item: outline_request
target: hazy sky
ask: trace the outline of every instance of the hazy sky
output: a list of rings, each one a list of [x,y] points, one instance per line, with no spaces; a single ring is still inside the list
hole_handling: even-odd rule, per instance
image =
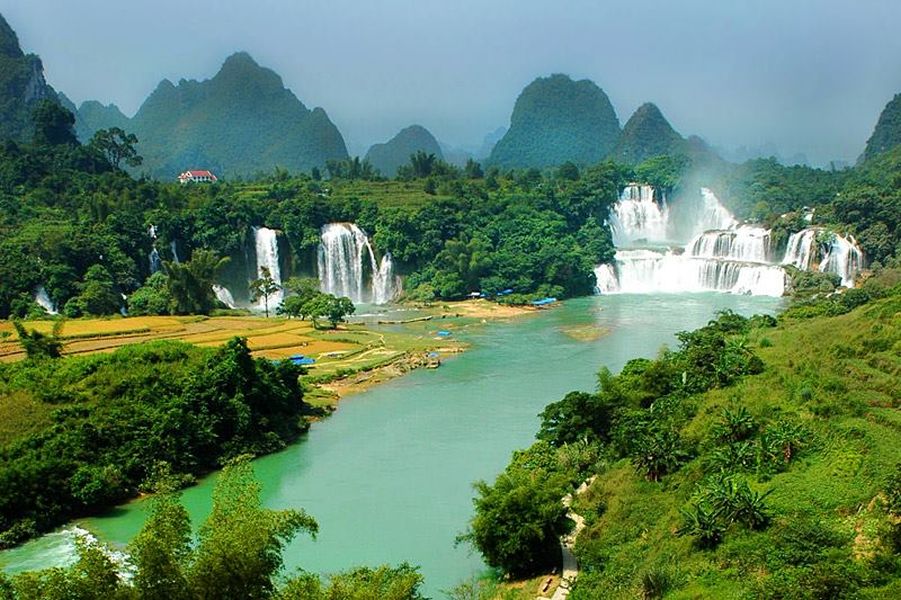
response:
[[[253,0],[0,0],[0,10],[17,32],[25,49],[43,57],[48,81],[78,103],[88,98],[115,103],[130,116],[161,79],[210,78],[230,52],[246,49],[261,64],[275,70],[307,107],[323,106],[356,153],[413,122],[427,126],[440,140],[457,145],[477,145],[487,132],[507,123],[519,90],[537,76],[560,72],[596,81],[609,95],[623,124],[642,101],[654,101],[682,134],[694,133],[721,147],[776,145],[785,156],[802,151],[814,162],[857,158],[882,108],[901,87],[901,0],[368,0]]]

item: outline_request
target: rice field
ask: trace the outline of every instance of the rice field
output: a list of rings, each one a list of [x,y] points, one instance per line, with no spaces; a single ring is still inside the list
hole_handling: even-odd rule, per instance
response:
[[[437,345],[431,330],[435,325],[418,324],[407,328],[381,327],[377,325],[345,324],[334,330],[317,330],[307,321],[251,316],[178,317],[161,316],[71,320],[65,322],[61,335],[64,341],[63,354],[69,356],[114,351],[124,345],[165,339],[182,341],[205,347],[217,347],[237,336],[246,338],[254,356],[278,360],[301,354],[314,358],[317,362],[309,368],[310,374],[327,378],[331,375],[363,371],[389,363],[412,352],[422,352],[434,349]],[[12,324],[0,321],[0,361],[8,362],[25,359],[25,355]],[[48,333],[52,331],[53,321],[28,321],[25,327]],[[457,345],[443,340],[440,346]]]

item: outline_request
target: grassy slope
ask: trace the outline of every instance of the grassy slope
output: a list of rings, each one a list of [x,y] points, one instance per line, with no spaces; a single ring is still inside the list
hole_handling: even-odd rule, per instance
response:
[[[901,460],[901,300],[898,296],[865,306],[844,316],[789,322],[774,330],[758,330],[752,342],[767,366],[764,373],[744,379],[734,386],[705,393],[698,400],[696,416],[682,429],[682,436],[699,444],[702,455],[659,483],[645,481],[626,460],[618,462],[600,477],[587,494],[580,511],[592,521],[580,537],[578,549],[582,563],[595,571],[584,576],[578,597],[632,598],[641,596],[643,576],[653,572],[668,580],[666,598],[724,598],[756,596],[772,591],[797,589],[829,577],[842,579],[848,575],[834,571],[810,580],[810,566],[825,559],[804,556],[807,541],[830,546],[830,561],[851,571],[880,553],[887,521],[880,499],[888,476]],[[774,520],[765,531],[753,532],[733,527],[716,550],[696,550],[690,537],[674,535],[682,522],[680,511],[697,491],[703,475],[703,443],[725,407],[745,406],[760,424],[782,416],[798,417],[811,433],[801,455],[786,471],[770,477],[744,473],[753,490],[772,492],[766,499]],[[885,597],[901,592],[897,579]]]

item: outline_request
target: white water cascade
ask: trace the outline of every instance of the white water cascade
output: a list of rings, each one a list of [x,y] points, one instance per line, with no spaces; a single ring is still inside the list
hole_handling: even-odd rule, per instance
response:
[[[815,268],[821,272],[834,274],[840,277],[842,286],[854,288],[855,278],[864,267],[864,255],[853,236],[846,237],[820,228],[807,228],[790,236],[782,263],[784,265],[790,265],[803,270],[810,270]]]
[[[816,230],[808,228],[790,235],[784,256],[782,262],[783,265],[791,265],[802,270],[807,270],[810,268],[812,259],[814,254],[814,244],[816,236]]]
[[[217,299],[231,309],[237,308],[237,305],[232,294],[226,287],[214,284],[212,288]]]
[[[253,231],[255,243],[256,259],[256,277],[260,276],[263,268],[267,268],[271,277],[280,287],[282,283],[279,259],[278,239],[276,230],[264,227],[254,227]],[[283,292],[281,289],[268,297],[268,310],[272,311],[280,304],[283,298]],[[258,306],[260,310],[267,310],[267,299],[261,298]]]
[[[628,246],[640,241],[645,242],[660,242],[667,239],[669,216],[669,210],[664,196],[658,202],[655,197],[655,189],[649,185],[630,184],[624,188],[619,200],[614,206],[610,214],[609,223],[613,236],[614,244],[618,247]]]
[[[821,272],[838,274],[844,287],[854,287],[856,276],[863,267],[863,254],[853,236],[846,238],[835,233],[819,266]]]
[[[614,242],[618,248],[615,257],[615,265],[600,265],[595,271],[599,293],[676,293],[713,291],[755,295],[782,296],[785,286],[785,273],[781,267],[771,263],[772,250],[769,230],[740,224],[708,188],[700,189],[701,200],[693,227],[696,236],[686,245],[664,248],[647,243],[665,241],[670,230],[671,208],[652,203],[660,209],[655,213],[647,199],[653,199],[653,192],[644,191],[650,186],[629,185],[613,208],[610,221]],[[635,244],[642,239],[644,248]],[[641,218],[629,217],[641,213]]]
[[[388,252],[378,261],[368,237],[365,232],[353,223],[331,223],[322,227],[318,255],[318,267],[320,284],[323,291],[338,296],[346,296],[356,303],[370,301],[376,304],[383,304],[391,301],[396,295],[399,289],[399,281],[394,272],[393,260]],[[366,274],[364,267],[364,259],[368,255],[368,267],[369,285],[365,285]]]
[[[174,238],[170,243],[170,249],[173,259],[174,264],[180,264],[179,256],[177,250],[177,244]]]
[[[770,237],[770,231],[764,228],[746,225],[742,225],[726,230],[718,230],[706,231],[695,237],[687,247],[690,257],[715,259],[716,258],[744,262],[769,263],[771,258]]]
[[[158,251],[155,246],[154,246],[148,256],[150,272],[152,274],[156,273],[161,270],[162,264],[162,260],[160,255]]]
[[[34,298],[35,302],[43,308],[48,314],[53,315],[59,314],[56,307],[52,300],[51,300],[47,291],[42,284],[35,289]]]
[[[694,237],[683,247],[660,248],[647,243],[660,239],[646,233],[672,231],[669,220],[672,211],[678,212],[680,206],[660,208],[659,215],[665,222],[660,223],[646,217],[623,220],[622,215],[633,215],[640,212],[635,206],[653,198],[653,192],[644,191],[647,186],[628,186],[611,212],[610,226],[617,249],[614,265],[599,265],[595,271],[598,293],[672,293],[714,291],[756,295],[781,296],[785,291],[786,273],[783,267],[790,265],[802,270],[817,270],[838,275],[844,287],[853,287],[856,276],[864,266],[864,256],[853,236],[844,237],[817,227],[809,227],[790,236],[784,252],[773,246],[771,230],[739,223],[708,188],[701,188],[699,205],[694,213]],[[631,227],[623,223],[646,225]],[[634,243],[645,239],[641,246]],[[646,215],[653,212],[649,206]]]

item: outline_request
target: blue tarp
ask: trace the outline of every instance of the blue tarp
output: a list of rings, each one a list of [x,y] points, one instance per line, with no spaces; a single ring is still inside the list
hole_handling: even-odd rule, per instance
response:
[[[497,296],[503,296],[508,295],[513,293],[513,289],[506,289],[502,291],[497,293]]]
[[[441,330],[437,332],[437,335],[441,337],[446,337],[452,335],[450,331],[445,330]]]
[[[541,306],[550,304],[555,302],[558,300],[554,297],[545,298],[538,300],[534,301],[530,304],[537,306]]]
[[[302,355],[295,355],[288,358],[293,364],[298,365],[309,365],[315,363],[315,359]]]

